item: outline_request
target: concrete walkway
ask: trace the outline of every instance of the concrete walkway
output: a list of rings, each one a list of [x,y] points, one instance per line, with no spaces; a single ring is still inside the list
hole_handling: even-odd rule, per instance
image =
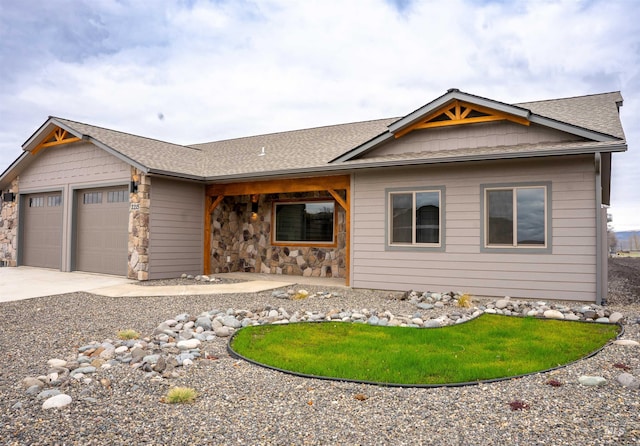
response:
[[[136,282],[123,277],[79,272],[61,272],[56,270],[28,267],[1,267],[0,272],[0,302],[17,300],[75,292],[86,292],[111,297],[168,296],[244,293],[258,292],[294,285],[292,284],[327,286],[344,286],[344,279],[322,278],[245,273],[230,273],[217,276],[243,280],[243,282],[227,284],[196,285],[146,286],[137,285]]]

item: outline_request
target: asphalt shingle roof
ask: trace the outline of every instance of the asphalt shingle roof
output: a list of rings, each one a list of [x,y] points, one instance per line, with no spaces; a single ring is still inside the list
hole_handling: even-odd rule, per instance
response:
[[[218,177],[283,173],[290,171],[327,168],[329,161],[362,144],[388,131],[388,126],[400,118],[392,118],[336,125],[246,137],[186,146],[179,145],[59,118],[52,118],[82,134],[90,137],[153,171],[212,180]],[[613,92],[586,96],[514,104],[541,116],[616,137],[624,144],[624,135],[618,114],[617,103],[621,103],[622,98],[619,92]],[[506,155],[536,151],[547,152],[551,149],[565,147],[571,150],[594,145],[588,142],[580,143],[566,143],[516,146],[467,149],[459,149],[445,152],[411,153],[347,161],[348,165],[357,165],[365,162],[441,159],[480,156],[502,153]]]

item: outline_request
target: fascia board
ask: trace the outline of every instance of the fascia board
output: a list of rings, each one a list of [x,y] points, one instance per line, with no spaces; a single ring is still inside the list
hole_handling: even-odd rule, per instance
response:
[[[206,177],[202,176],[186,174],[158,169],[149,169],[145,171],[146,174],[181,179],[200,182],[206,181]]]
[[[11,175],[17,176],[16,170],[20,169],[21,166],[27,162],[27,158],[30,154],[27,152],[23,152],[8,166],[0,176],[0,187],[4,189],[4,183],[12,181]]]
[[[567,133],[571,134],[595,141],[599,142],[616,141],[620,141],[620,138],[610,135],[587,129],[560,121],[538,115],[533,115],[530,119],[531,122],[558,130]]]
[[[389,125],[389,131],[395,133],[406,127],[411,125],[418,121],[425,116],[445,105],[452,100],[458,100],[481,106],[486,108],[490,108],[502,112],[524,118],[529,119],[531,112],[524,108],[495,101],[485,98],[458,91],[452,91],[438,98],[397,121]]]
[[[381,161],[353,164],[335,164],[324,166],[290,170],[279,170],[275,171],[213,176],[204,177],[207,183],[225,181],[247,180],[272,177],[279,177],[295,175],[308,175],[320,173],[352,171],[371,168],[392,167],[397,167],[413,165],[495,160],[506,159],[533,158],[549,156],[592,154],[598,152],[622,152],[627,150],[627,144],[612,144],[612,145],[589,148],[558,149],[547,151],[537,151],[514,153],[501,153],[477,155],[469,155],[453,157],[425,158],[419,158],[407,160]]]

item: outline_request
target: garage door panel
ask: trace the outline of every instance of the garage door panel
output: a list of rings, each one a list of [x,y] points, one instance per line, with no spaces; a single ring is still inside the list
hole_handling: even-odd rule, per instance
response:
[[[76,238],[76,269],[82,271],[121,275],[127,275],[128,222],[129,212],[129,196],[126,188],[104,188],[78,191],[76,195],[77,209]]]
[[[22,241],[22,264],[29,266],[61,269],[62,247],[62,192],[52,192],[26,195],[22,203],[25,208],[23,213],[24,221],[22,227],[23,234]]]

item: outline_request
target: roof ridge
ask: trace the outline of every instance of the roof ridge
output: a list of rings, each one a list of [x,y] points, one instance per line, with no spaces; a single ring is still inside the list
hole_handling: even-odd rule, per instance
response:
[[[612,91],[599,93],[595,93],[583,95],[578,95],[566,97],[558,98],[552,98],[540,100],[524,101],[511,104],[514,105],[529,104],[536,103],[549,102],[553,102],[572,99],[576,99],[590,97],[607,95],[612,94],[621,94],[621,90],[616,90]]]
[[[141,138],[152,141],[156,141],[162,143],[193,150],[202,151],[202,150],[198,148],[162,140],[155,138],[139,135],[129,132],[122,131],[114,129],[92,124],[86,123],[71,119],[54,116],[49,115],[49,119],[55,119],[96,128],[102,130],[113,132],[128,136],[137,138]]]
[[[387,118],[382,118],[359,121],[348,122],[344,123],[330,124],[312,127],[266,133],[223,139],[191,144],[187,146],[190,147],[199,146],[230,141],[236,141],[258,137],[262,137],[276,135],[280,135],[297,132],[320,129],[335,127],[358,124],[371,123],[399,119],[396,117],[389,117]]]

